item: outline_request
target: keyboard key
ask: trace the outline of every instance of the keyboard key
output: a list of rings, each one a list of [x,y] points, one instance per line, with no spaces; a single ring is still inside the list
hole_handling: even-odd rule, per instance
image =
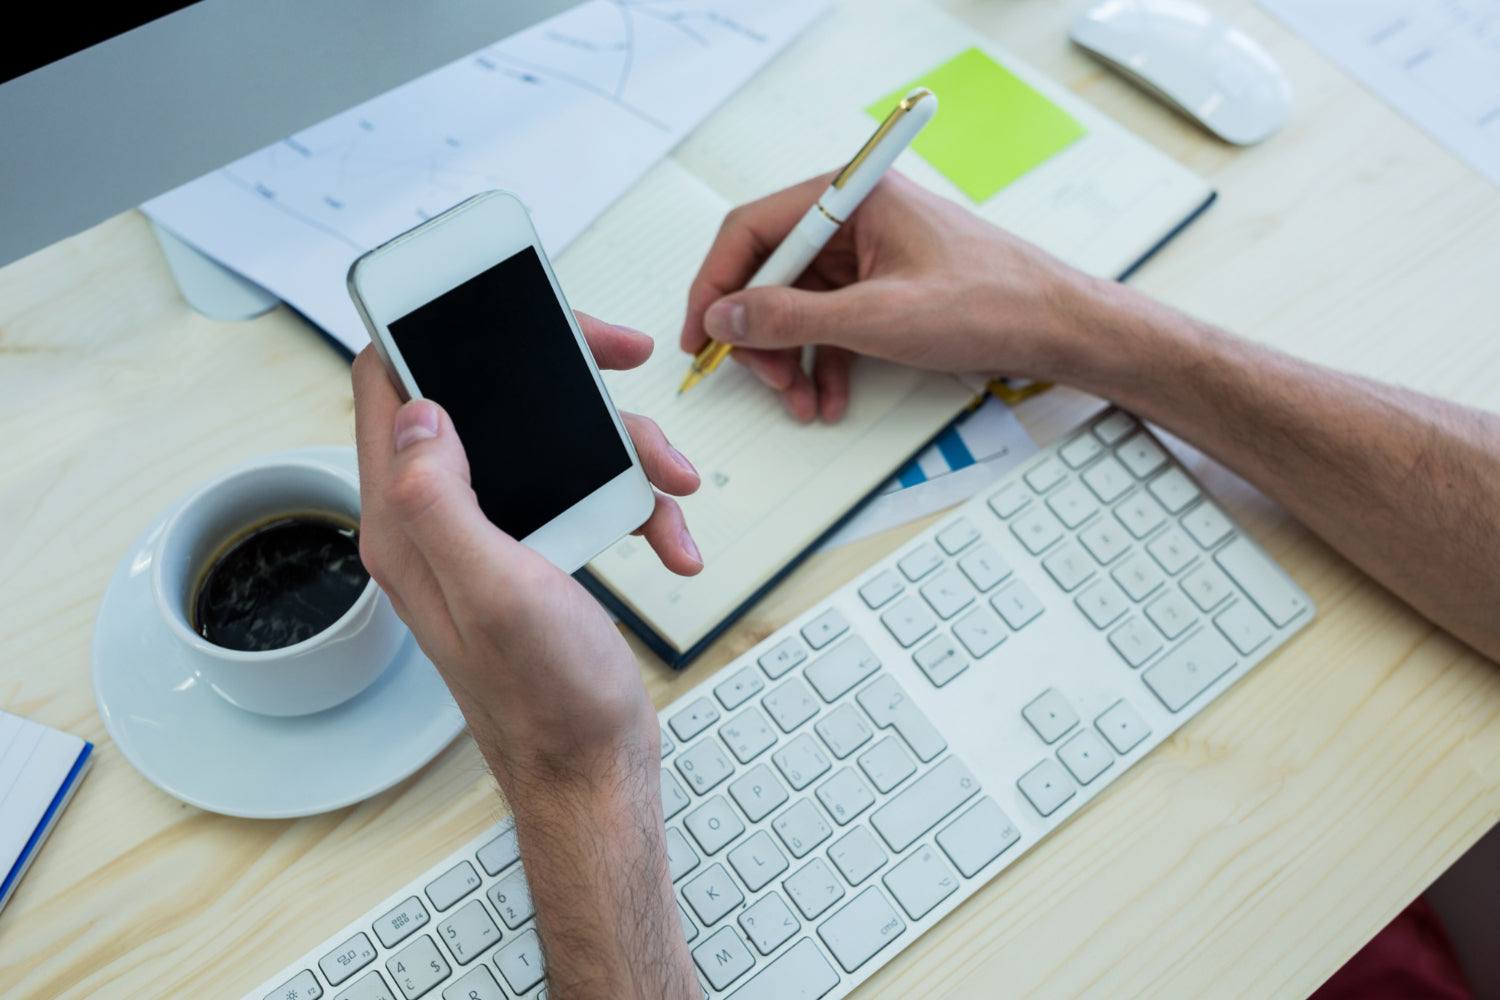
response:
[[[1022,475],[1026,482],[1038,493],[1044,493],[1053,488],[1067,476],[1067,469],[1057,458],[1049,456]]]
[[[1023,775],[1017,785],[1041,816],[1045,817],[1053,813],[1076,794],[1076,786],[1055,760],[1047,758]]]
[[[1164,644],[1159,633],[1141,618],[1131,617],[1109,635],[1109,641],[1131,667],[1139,667],[1163,648]]]
[[[665,836],[670,878],[675,882],[683,875],[697,868],[701,861],[680,831],[674,827],[668,827]]]
[[[668,770],[663,768],[660,773],[661,794],[664,814],[664,819],[670,819],[690,804],[689,796]]]
[[[422,935],[401,951],[388,959],[386,963],[387,970],[406,1000],[415,1000],[451,975],[451,968],[428,936]]]
[[[661,730],[659,725],[660,749],[660,756],[663,759],[675,750],[675,744],[667,734]]]
[[[1116,448],[1115,453],[1121,461],[1137,478],[1144,479],[1161,467],[1167,460],[1166,452],[1146,433],[1142,432],[1130,438]]]
[[[712,925],[743,902],[744,896],[721,864],[714,864],[704,873],[686,884],[680,892],[705,928]]]
[[[720,719],[720,713],[707,698],[698,698],[682,710],[674,714],[669,721],[669,725],[680,741],[690,740]]]
[[[1044,606],[1029,587],[1022,581],[1014,581],[998,592],[990,601],[991,605],[1013,630],[1018,630],[1032,621],[1043,612]]]
[[[1130,606],[1125,595],[1111,580],[1098,580],[1076,596],[1075,604],[1097,628],[1105,628],[1120,618]]]
[[[898,562],[898,566],[907,579],[915,582],[942,565],[942,558],[938,551],[932,546],[924,543],[915,548]]]
[[[1196,550],[1186,536],[1176,529],[1172,528],[1164,532],[1147,544],[1147,550],[1168,575],[1175,575],[1191,563],[1196,556]]]
[[[792,740],[771,756],[772,760],[793,789],[799,790],[806,787],[832,767],[829,758],[807,733],[803,733]]]
[[[949,555],[955,555],[979,538],[979,532],[967,518],[960,518],[937,533],[936,540],[941,548]]]
[[[957,560],[959,568],[976,588],[982,592],[986,592],[1012,574],[1012,570],[1008,563],[988,544],[983,544]]]
[[[1110,456],[1106,455],[1082,473],[1082,479],[1102,503],[1112,503],[1126,493],[1133,485],[1133,479],[1123,465]]]
[[[714,934],[692,951],[694,959],[712,986],[718,990],[724,989],[753,967],[754,959],[733,928],[725,927]]]
[[[1248,602],[1240,601],[1233,604],[1214,618],[1215,625],[1241,654],[1249,654],[1271,638],[1273,633],[1270,624],[1260,612]]]
[[[733,765],[718,745],[710,740],[704,740],[694,745],[677,757],[675,763],[677,770],[697,794],[702,795],[729,777],[734,771]]]
[[[903,851],[979,791],[979,782],[957,757],[949,756],[920,777],[910,786],[871,814],[871,824],[894,852]]]
[[[818,615],[801,629],[801,634],[808,644],[815,650],[821,649],[848,630],[849,622],[837,609],[831,608]]]
[[[883,570],[860,587],[859,594],[869,608],[873,610],[878,609],[903,591],[905,586],[900,577],[890,570]]]
[[[1211,548],[1227,538],[1233,533],[1233,528],[1228,518],[1212,501],[1205,500],[1180,518],[1182,526],[1203,548]]]
[[[819,936],[846,972],[852,973],[905,931],[905,925],[879,890],[871,886],[862,892],[818,928]]]
[[[769,768],[763,764],[756,766],[729,786],[730,793],[750,821],[758,822],[788,800],[788,792]]]
[[[968,668],[968,661],[958,650],[951,637],[944,633],[916,650],[913,659],[934,686],[941,687]]]
[[[460,965],[466,965],[488,948],[500,940],[500,931],[485,909],[481,901],[476,898],[455,911],[450,917],[439,924],[437,932]]]
[[[780,896],[773,892],[768,894],[746,909],[737,920],[751,942],[762,955],[768,955],[797,932],[802,927]]]
[[[1061,447],[1058,454],[1070,468],[1076,469],[1086,464],[1102,452],[1103,448],[1099,441],[1090,434],[1084,433]]]
[[[1211,610],[1229,597],[1234,592],[1233,587],[1226,575],[1213,564],[1203,564],[1185,575],[1180,584],[1182,589],[1202,611]]]
[[[898,682],[888,674],[882,676],[862,690],[857,697],[858,702],[880,729],[893,728],[922,762],[931,761],[947,747],[946,742],[921,709],[911,701]]]
[[[1186,508],[1200,493],[1199,489],[1183,470],[1175,467],[1169,469],[1148,483],[1148,489],[1170,513],[1176,514]]]
[[[988,501],[988,505],[997,516],[1003,519],[1009,518],[1028,504],[1030,500],[1030,495],[1023,485],[1014,482],[1008,484],[992,496]]]
[[[1197,622],[1197,614],[1184,595],[1176,591],[1168,591],[1145,608],[1147,615],[1168,639],[1175,639],[1183,634]]]
[[[419,900],[413,895],[375,921],[373,930],[383,946],[387,948],[392,947],[429,922],[430,916]]]
[[[959,879],[936,849],[925,845],[899,863],[883,877],[883,882],[908,916],[915,920],[924,916],[939,903],[958,889]]]
[[[745,826],[731,808],[727,800],[722,795],[715,795],[684,818],[684,825],[706,855],[713,855],[744,832]]]
[[[442,995],[443,1000],[508,1000],[486,965],[480,965],[471,970],[465,975],[443,990]],[[382,992],[379,996],[383,1000],[389,995]],[[342,996],[334,1000],[341,1000]]]
[[[376,949],[364,933],[357,933],[319,960],[318,965],[331,986],[337,986],[371,962],[376,958]]]
[[[427,885],[425,892],[434,908],[440,912],[446,910],[480,885],[480,877],[469,862],[463,861]]]
[[[1117,566],[1110,574],[1132,601],[1140,602],[1162,585],[1163,576],[1157,564],[1142,554],[1136,554]]]
[[[1043,566],[1061,589],[1067,592],[1071,592],[1092,576],[1095,570],[1093,561],[1076,545],[1068,543],[1059,547],[1043,561]]]
[[[686,942],[690,943],[698,937],[699,931],[680,902],[677,906],[684,936]]]
[[[1095,723],[1096,727],[1109,742],[1116,752],[1123,755],[1135,747],[1150,734],[1149,726],[1134,707],[1121,699],[1099,716]]]
[[[1042,740],[1048,744],[1054,743],[1078,723],[1078,716],[1072,707],[1062,695],[1053,688],[1049,688],[1022,709],[1023,716]]]
[[[832,831],[810,800],[803,799],[794,803],[773,820],[772,827],[794,857],[801,858],[832,835]]]
[[[1260,610],[1278,627],[1283,627],[1308,609],[1308,602],[1287,580],[1280,570],[1243,535],[1232,540],[1214,555],[1215,562],[1241,587]]]
[[[972,603],[976,596],[975,592],[959,573],[951,569],[945,569],[920,587],[920,593],[940,618],[947,620]]]
[[[916,771],[916,764],[897,738],[889,736],[882,739],[857,759],[861,768],[881,793],[889,792]]]
[[[865,826],[859,826],[831,845],[828,851],[829,859],[851,886],[856,886],[880,869],[888,861],[888,855]]]
[[[845,895],[844,887],[821,858],[816,858],[783,882],[783,888],[806,919],[813,920]]]
[[[310,970],[304,970],[266,996],[266,1000],[283,1000],[283,998],[295,998],[295,1000],[316,1000],[324,996],[324,990]]]
[[[1020,834],[994,800],[984,796],[979,802],[937,834],[937,842],[964,877],[972,877],[1021,838]]]
[[[1094,426],[1093,430],[1095,435],[1106,444],[1111,445],[1137,429],[1138,425],[1132,416],[1122,411],[1115,410]]]
[[[747,763],[776,743],[777,736],[767,720],[758,709],[752,707],[740,713],[719,729],[719,735],[741,763]]]
[[[1113,762],[1113,756],[1100,738],[1091,729],[1084,729],[1061,746],[1058,751],[1058,757],[1080,784],[1087,785],[1110,767]]]
[[[762,704],[770,716],[783,731],[789,733],[817,714],[818,706],[810,690],[800,677],[794,677],[762,698]]]
[[[970,654],[977,659],[985,655],[1001,644],[1007,637],[1006,629],[999,618],[989,608],[981,607],[969,613],[955,623],[953,627],[954,634],[963,644]]]
[[[881,620],[896,641],[904,648],[908,648],[936,628],[936,620],[926,606],[914,596],[908,596],[897,601],[887,610],[881,614]]]
[[[1062,487],[1046,499],[1047,505],[1069,529],[1073,529],[1084,523],[1097,512],[1099,506],[1092,493],[1079,482],[1075,481]]]
[[[751,892],[757,892],[788,868],[789,861],[764,830],[756,832],[743,843],[735,847],[727,856],[732,867]]]
[[[764,680],[752,667],[747,666],[738,670],[726,680],[715,686],[715,695],[726,710],[733,710],[760,692],[764,689]]]
[[[815,730],[836,758],[843,759],[873,738],[873,732],[858,711],[850,704],[843,704],[824,716],[815,726]]]
[[[817,788],[816,796],[836,823],[842,827],[875,803],[875,795],[853,769],[844,767]]]
[[[1011,531],[1033,556],[1039,554],[1063,537],[1064,529],[1062,525],[1052,513],[1044,507],[1036,507],[1017,518],[1011,525]]]
[[[829,993],[839,982],[838,976],[811,939],[804,938],[789,949],[780,957],[750,979],[733,995],[733,1000],[818,1000]]]
[[[1113,512],[1115,516],[1130,532],[1137,539],[1144,538],[1166,522],[1168,516],[1159,503],[1144,491],[1137,491],[1116,505]]]
[[[803,671],[806,679],[826,702],[832,702],[875,673],[881,665],[880,660],[862,638],[855,637],[849,639],[817,659]]]
[[[1176,713],[1237,664],[1237,657],[1227,641],[1215,630],[1203,629],[1172,650],[1154,666],[1146,670],[1142,676],[1146,683],[1168,709]]]
[[[535,915],[527,883],[522,869],[517,868],[489,888],[486,894],[488,899],[507,927],[514,930]]]
[[[536,933],[528,928],[497,953],[496,965],[511,989],[517,993],[528,990],[543,978],[545,971],[543,958]]]
[[[795,637],[788,637],[759,657],[758,663],[770,679],[776,680],[804,661],[808,655],[807,651]]]
[[[512,825],[506,831],[487,843],[478,850],[476,856],[482,868],[491,876],[496,875],[520,858],[515,829]]]

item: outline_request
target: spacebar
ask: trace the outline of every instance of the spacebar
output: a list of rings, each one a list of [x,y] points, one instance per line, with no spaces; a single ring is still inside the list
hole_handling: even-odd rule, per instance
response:
[[[839,983],[839,977],[810,939],[803,938],[787,952],[746,983],[743,987],[731,996],[729,1000],[815,1000],[825,995]]]

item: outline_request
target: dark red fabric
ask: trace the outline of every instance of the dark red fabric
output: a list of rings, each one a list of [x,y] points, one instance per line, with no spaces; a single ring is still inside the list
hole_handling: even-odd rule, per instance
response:
[[[1465,979],[1450,940],[1437,914],[1424,898],[1419,897],[1313,994],[1312,1000],[1473,1000],[1473,995]]]

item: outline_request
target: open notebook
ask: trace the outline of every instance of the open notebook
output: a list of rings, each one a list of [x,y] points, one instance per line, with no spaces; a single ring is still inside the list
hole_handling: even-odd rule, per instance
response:
[[[929,163],[908,150],[896,169],[1093,274],[1122,277],[1206,207],[1214,196],[1207,183],[941,11],[907,0],[861,0],[838,5],[713,115],[574,243],[556,264],[573,307],[650,333],[659,346],[650,362],[634,372],[605,374],[618,407],[652,416],[702,473],[703,487],[682,506],[706,562],[702,574],[687,580],[664,571],[642,540],[628,537],[594,560],[579,577],[668,663],[682,667],[837,525],[902,463],[959,415],[976,397],[970,382],[863,359],[856,364],[851,410],[837,425],[799,425],[786,416],[777,398],[735,365],[724,365],[690,394],[676,392],[688,360],[677,348],[688,286],[729,208],[842,164],[866,139],[876,123],[863,109],[887,93],[976,46],[1082,124],[1085,134],[978,205]]]

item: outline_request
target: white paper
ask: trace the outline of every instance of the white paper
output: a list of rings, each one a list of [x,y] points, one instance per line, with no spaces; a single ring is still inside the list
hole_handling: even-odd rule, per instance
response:
[[[1500,0],[1260,0],[1261,5],[1356,79],[1477,170],[1492,183],[1500,186]]]
[[[819,14],[827,3],[805,0],[592,0],[158,197],[142,207],[154,220],[206,254],[279,296],[355,351],[369,340],[346,292],[345,275],[354,258],[478,191],[508,189],[525,201],[548,253],[555,256],[693,128]]]
[[[15,876],[0,894],[0,906],[33,855],[23,854],[84,748],[82,740],[8,713],[0,711],[0,886],[13,872]]]

